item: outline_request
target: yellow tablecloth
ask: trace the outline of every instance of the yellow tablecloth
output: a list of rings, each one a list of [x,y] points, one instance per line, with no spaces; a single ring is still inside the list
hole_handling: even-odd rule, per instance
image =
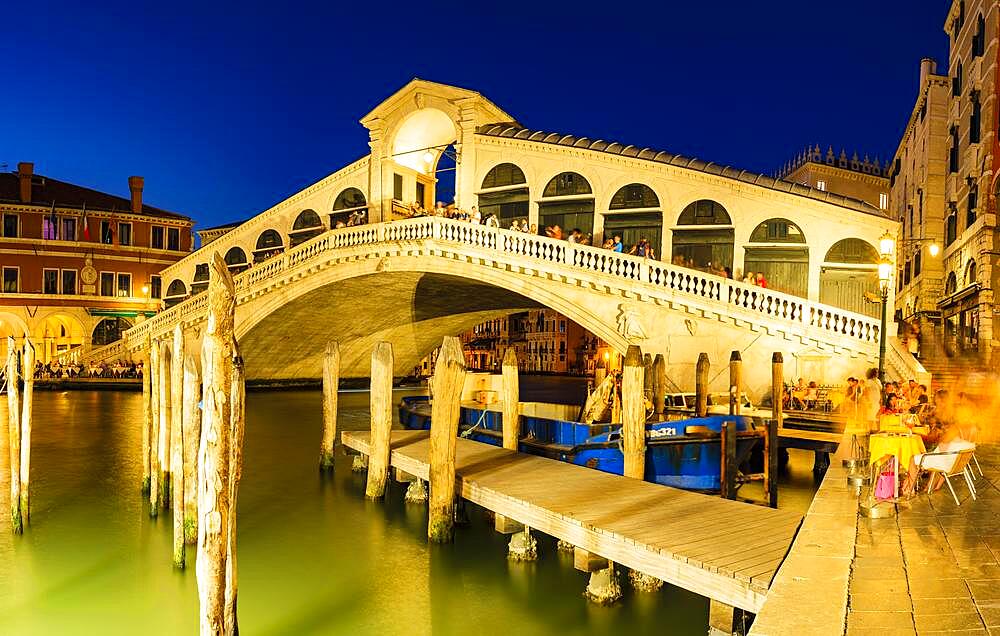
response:
[[[870,435],[869,442],[869,454],[873,462],[887,455],[893,455],[899,460],[901,472],[908,471],[911,458],[916,454],[926,452],[924,444],[919,435],[907,435],[879,433]]]

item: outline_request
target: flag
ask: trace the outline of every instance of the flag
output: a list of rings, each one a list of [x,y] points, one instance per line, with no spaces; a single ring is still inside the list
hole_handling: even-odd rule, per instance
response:
[[[91,241],[90,235],[88,221],[86,214],[85,202],[83,208],[82,233],[84,241]]]

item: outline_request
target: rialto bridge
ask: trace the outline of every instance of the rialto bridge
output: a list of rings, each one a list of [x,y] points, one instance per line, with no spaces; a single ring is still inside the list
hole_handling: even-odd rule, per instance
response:
[[[165,337],[178,321],[193,328],[203,322],[209,257],[218,251],[238,278],[237,330],[250,379],[318,377],[324,341],[334,337],[341,342],[343,375],[367,376],[370,347],[380,339],[393,342],[398,374],[407,373],[447,335],[456,335],[487,319],[540,306],[556,309],[621,351],[634,342],[650,353],[666,353],[671,380],[682,389],[692,386],[697,353],[707,351],[720,370],[731,350],[743,351],[751,391],[763,390],[769,382],[768,360],[774,350],[796,358],[796,372],[835,381],[875,363],[878,353],[878,306],[866,302],[866,293],[877,287],[877,239],[888,230],[895,234],[897,223],[863,202],[756,174],[639,147],[528,130],[477,92],[415,79],[360,120],[369,131],[371,153],[252,218],[162,272],[167,310],[127,331],[121,341],[90,355],[108,360],[143,348],[147,337]],[[434,205],[440,161],[446,154],[454,158],[455,205],[498,215],[504,227],[517,218],[541,227],[554,224],[594,234],[594,244],[615,233],[629,243],[643,237],[652,241],[663,260],[645,259],[535,235],[433,217],[405,219],[410,204]],[[724,267],[766,273],[769,290],[702,271]],[[368,225],[332,230],[337,221],[362,210],[368,214]],[[890,347],[890,365],[909,371],[898,347]],[[695,268],[670,265],[678,255]]]

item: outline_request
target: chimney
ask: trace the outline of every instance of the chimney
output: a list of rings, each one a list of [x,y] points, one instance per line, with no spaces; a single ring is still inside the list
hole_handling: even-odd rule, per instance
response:
[[[936,61],[930,58],[922,58],[920,66],[920,82],[919,86],[922,88],[925,84],[929,76],[929,75],[936,74],[937,70],[937,66]]]
[[[30,203],[32,199],[32,187],[33,163],[29,162],[19,162],[17,170],[19,181],[20,201],[23,203]]]
[[[133,213],[141,213],[142,209],[142,193],[144,185],[144,179],[140,176],[130,176],[128,180],[130,192],[131,204],[131,209]]]

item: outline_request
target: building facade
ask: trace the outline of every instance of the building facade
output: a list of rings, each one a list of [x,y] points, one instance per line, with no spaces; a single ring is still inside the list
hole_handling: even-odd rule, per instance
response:
[[[778,176],[785,180],[804,184],[822,191],[829,191],[863,201],[884,212],[889,206],[889,180],[887,176],[889,166],[883,164],[877,156],[873,161],[868,154],[861,159],[856,151],[850,159],[843,148],[838,156],[830,145],[825,154],[821,152],[820,146],[816,145],[803,151],[782,167]]]
[[[60,353],[79,347],[81,352],[117,340],[121,331],[159,310],[164,289],[158,272],[184,257],[192,248],[190,218],[143,204],[143,177],[129,177],[130,198],[118,197],[34,173],[33,163],[21,162],[16,172],[0,174],[0,213],[3,223],[0,256],[2,291],[0,298],[0,330],[6,352],[6,336],[13,335],[20,345],[26,333],[31,338],[40,361],[47,362]]]
[[[904,318],[931,317],[935,322],[935,336],[947,354],[996,368],[1000,360],[1000,315],[995,310],[994,290],[998,284],[997,249],[998,144],[998,27],[1000,4],[986,0],[953,0],[944,25],[950,44],[947,75],[937,75],[929,62],[922,66],[920,94],[894,162],[893,210],[904,224],[901,229],[903,239],[939,238],[941,242],[940,268],[916,249],[902,255],[902,283],[895,307]]]

